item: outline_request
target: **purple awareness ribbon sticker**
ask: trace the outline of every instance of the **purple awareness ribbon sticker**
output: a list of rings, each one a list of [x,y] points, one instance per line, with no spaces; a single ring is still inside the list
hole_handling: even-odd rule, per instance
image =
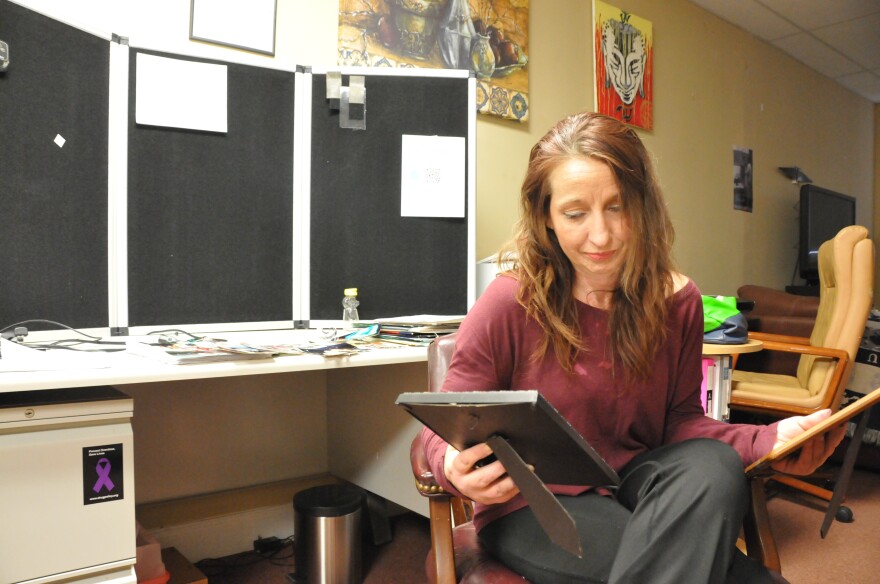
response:
[[[111,466],[110,461],[106,458],[100,458],[96,465],[96,471],[98,475],[98,480],[92,489],[97,493],[100,492],[101,488],[105,488],[109,491],[112,491],[115,487],[114,482],[110,479],[109,474],[111,470]]]

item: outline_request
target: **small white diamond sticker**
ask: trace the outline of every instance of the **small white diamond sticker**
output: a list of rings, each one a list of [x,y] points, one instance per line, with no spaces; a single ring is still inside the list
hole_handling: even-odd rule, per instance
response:
[[[55,138],[54,141],[59,148],[63,147],[66,141],[59,133]]]

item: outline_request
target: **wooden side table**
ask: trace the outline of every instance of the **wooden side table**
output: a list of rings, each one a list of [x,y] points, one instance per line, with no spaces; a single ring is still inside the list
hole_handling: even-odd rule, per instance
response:
[[[729,406],[731,391],[731,372],[733,368],[733,359],[735,355],[760,351],[764,347],[761,340],[748,339],[746,343],[740,344],[717,344],[703,343],[702,351],[703,382],[701,388],[703,406],[707,415],[719,420],[725,421],[729,420],[730,410]]]

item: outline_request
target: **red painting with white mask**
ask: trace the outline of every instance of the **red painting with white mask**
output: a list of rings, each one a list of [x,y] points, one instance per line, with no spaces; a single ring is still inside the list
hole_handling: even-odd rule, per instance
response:
[[[653,43],[651,22],[599,0],[594,0],[594,66],[596,111],[609,115],[630,125],[646,129],[653,129]]]

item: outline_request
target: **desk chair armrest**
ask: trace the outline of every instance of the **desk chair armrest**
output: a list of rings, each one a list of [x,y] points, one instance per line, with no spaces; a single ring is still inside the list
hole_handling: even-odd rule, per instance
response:
[[[842,362],[849,361],[849,354],[845,351],[841,349],[821,347],[788,342],[778,342],[774,340],[765,340],[763,343],[763,350],[767,350],[789,352],[805,355],[834,358]]]
[[[759,340],[765,342],[776,342],[800,345],[809,345],[810,341],[808,337],[785,335],[774,333],[769,333],[757,331],[749,331],[748,335],[749,339]]]
[[[429,497],[441,495],[445,496],[449,496],[436,480],[432,471],[428,463],[427,456],[418,434],[412,441],[410,452],[410,460],[413,474],[418,491],[424,496]]]

